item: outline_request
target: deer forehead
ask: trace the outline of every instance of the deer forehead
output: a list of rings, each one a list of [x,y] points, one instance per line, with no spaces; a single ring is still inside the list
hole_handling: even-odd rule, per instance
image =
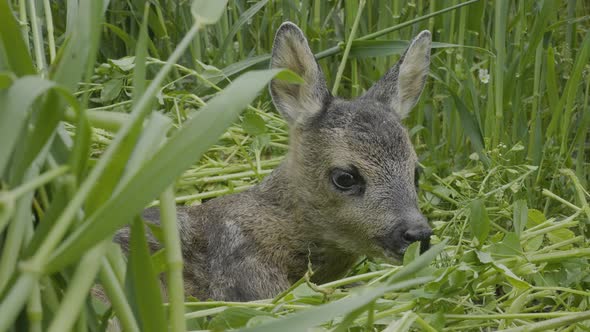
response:
[[[308,144],[313,145],[315,153],[325,156],[330,162],[336,166],[354,165],[361,168],[366,168],[376,172],[393,172],[409,168],[413,169],[417,159],[406,130],[399,121],[399,117],[384,105],[377,102],[361,102],[337,101],[323,110],[322,114],[309,123],[308,129],[303,131],[309,134]]]

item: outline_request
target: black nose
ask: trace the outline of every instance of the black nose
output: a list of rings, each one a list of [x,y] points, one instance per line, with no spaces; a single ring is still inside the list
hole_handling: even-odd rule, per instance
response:
[[[411,243],[419,241],[423,241],[429,239],[432,234],[432,230],[428,227],[418,227],[416,228],[411,228],[406,231],[403,235],[403,239],[408,242]]]

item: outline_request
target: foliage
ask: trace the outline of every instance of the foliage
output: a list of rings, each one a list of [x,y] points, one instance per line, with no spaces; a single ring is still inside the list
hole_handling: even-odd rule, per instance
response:
[[[202,329],[299,330],[306,328],[341,331],[474,330],[586,330],[590,329],[589,207],[590,154],[590,8],[585,1],[427,1],[307,1],[172,1],[96,1],[0,0],[0,263],[0,331],[106,330],[114,317],[125,331]],[[288,128],[272,107],[267,92],[255,98],[272,77],[297,81],[291,73],[266,70],[275,29],[285,20],[295,21],[305,32],[334,91],[346,98],[358,97],[393,64],[410,39],[424,28],[433,32],[432,75],[419,103],[406,123],[423,167],[420,203],[435,229],[434,249],[421,256],[416,245],[407,250],[403,268],[370,259],[361,260],[348,277],[318,286],[304,279],[274,299],[249,303],[214,302],[183,298],[182,265],[174,220],[175,204],[198,204],[207,199],[247,189],[264,178],[279,163],[287,150]],[[148,204],[160,204],[163,210],[162,229],[154,229],[167,249],[150,256],[145,241],[144,226],[136,216]],[[128,222],[132,225],[132,252],[127,263],[110,239],[115,230]],[[165,303],[157,290],[157,273],[166,271],[169,293]],[[112,306],[96,299],[100,291],[107,295]]]

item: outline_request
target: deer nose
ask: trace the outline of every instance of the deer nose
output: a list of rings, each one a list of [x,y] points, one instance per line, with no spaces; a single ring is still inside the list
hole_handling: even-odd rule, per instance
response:
[[[405,241],[411,243],[419,241],[424,241],[428,239],[429,239],[432,234],[432,230],[427,226],[421,226],[419,227],[411,228],[406,231],[402,236]]]

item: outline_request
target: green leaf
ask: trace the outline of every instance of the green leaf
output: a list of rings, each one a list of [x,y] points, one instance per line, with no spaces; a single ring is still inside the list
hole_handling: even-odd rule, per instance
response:
[[[86,116],[88,121],[94,128],[98,128],[106,130],[115,133],[126,123],[124,122],[130,121],[131,117],[128,113],[123,113],[110,111],[92,110],[85,110],[84,112]],[[75,112],[68,109],[64,115],[66,121],[73,123],[77,123],[78,116]]]
[[[127,72],[135,68],[135,56],[129,56],[118,59],[112,59],[108,61],[121,70],[125,72]]]
[[[148,116],[145,112],[139,114],[125,138],[125,143],[115,146],[115,151],[113,159],[106,166],[103,172],[92,189],[90,195],[91,199],[87,203],[87,212],[91,213],[102,204],[111,196],[113,191],[121,184],[120,180],[125,178],[137,170],[136,162],[132,164],[136,167],[130,167],[129,163],[132,153],[136,152],[134,158],[143,161],[144,157],[143,155],[138,156],[136,145],[141,145],[141,142],[137,143],[142,133],[144,119]],[[140,31],[139,41],[137,45],[136,58],[140,63],[136,65],[134,72],[134,87],[133,106],[136,107],[139,99],[138,94],[143,94],[145,89],[145,63],[147,27],[149,3],[145,3],[144,16]],[[138,151],[148,153],[150,157],[152,153],[144,148]],[[147,135],[157,135],[161,133],[160,130]],[[151,140],[147,144],[155,144]],[[115,82],[114,90],[118,89]]]
[[[513,257],[516,255],[521,255],[522,251],[521,244],[518,236],[513,232],[509,232],[504,235],[504,237],[500,243],[494,244],[491,251],[495,254],[504,256]]]
[[[574,232],[568,229],[557,229],[547,233],[547,239],[553,244],[554,244],[567,240],[574,238],[576,236]],[[572,244],[565,246],[562,247],[562,249],[568,249],[572,248]]]
[[[155,252],[151,257],[152,259],[152,263],[155,273],[158,274],[166,272],[168,265],[166,261],[166,250],[167,249],[163,248]]]
[[[528,211],[527,204],[526,200],[521,199],[514,202],[513,207],[513,221],[514,231],[519,238],[521,234],[525,228],[528,220]]]
[[[395,291],[410,288],[430,281],[434,279],[433,277],[422,277],[409,280],[397,282],[387,286],[383,286],[375,288],[365,288],[356,294],[337,301],[308,310],[291,315],[279,320],[270,322],[256,327],[243,329],[242,332],[272,332],[276,331],[287,332],[294,332],[305,331],[311,328],[338,317],[345,315],[368,305],[378,297],[387,292]]]
[[[431,261],[433,261],[436,256],[441,253],[446,245],[447,241],[446,240],[433,246],[428,250],[413,260],[408,264],[394,274],[388,281],[391,282],[402,280],[408,277],[412,276],[429,265]]]
[[[257,310],[250,308],[230,307],[224,311],[220,314],[214,317],[210,322],[207,328],[213,331],[224,331],[230,329],[235,329],[243,327],[254,317],[263,316],[270,317],[274,316],[272,314],[264,311]]]
[[[136,42],[134,38],[125,31],[119,27],[115,25],[114,25],[107,22],[103,23],[104,27],[107,28],[122,40],[125,44],[128,49],[134,49],[136,44]]]
[[[404,254],[403,261],[403,265],[407,265],[411,262],[415,260],[420,254],[420,242],[415,242],[411,244],[410,244],[406,250]]]
[[[80,183],[85,173],[88,160],[90,155],[91,143],[91,136],[92,134],[90,125],[86,116],[86,112],[80,112],[77,123],[74,142],[68,162],[71,167],[71,171],[75,176],[78,184]]]
[[[209,146],[216,142],[228,125],[234,122],[239,112],[255,98],[258,93],[280,70],[253,71],[241,76],[215,97],[178,131],[157,151],[150,161],[146,163],[123,185],[114,194],[98,211],[89,216],[87,220],[70,235],[55,252],[47,266],[49,271],[56,271],[79,258],[82,253],[113,233],[130,220],[173,181],[179,175],[199,158],[207,150]],[[174,159],[174,163],[169,162]]]
[[[349,56],[352,57],[379,57],[397,54],[402,54],[410,43],[408,41],[398,40],[353,40],[351,46]],[[343,43],[340,47],[344,47]]]
[[[470,205],[470,221],[471,231],[473,235],[478,241],[480,246],[482,245],[487,238],[489,234],[490,228],[490,221],[484,204],[482,199],[475,199]]]
[[[129,280],[128,285],[133,288],[132,294],[141,326],[141,331],[155,331],[153,332],[165,331],[167,327],[159,279],[153,267],[151,258],[145,233],[145,228],[143,222],[140,218],[136,218],[131,226],[131,234],[127,273]]]
[[[252,327],[256,327],[273,321],[277,321],[278,319],[273,316],[256,316],[254,317],[253,317],[247,322],[246,327],[250,328]]]
[[[529,229],[536,226],[541,224],[547,220],[544,214],[540,211],[536,209],[529,209],[527,215],[527,221],[526,228]]]
[[[283,319],[259,326],[255,328],[249,328],[242,330],[252,332],[257,331],[259,332],[272,331],[292,332],[305,330],[337,317],[349,314],[369,305],[378,297],[388,292],[409,288],[434,280],[434,277],[425,277],[409,278],[430,264],[431,261],[442,252],[446,244],[446,240],[435,245],[423,254],[399,270],[388,280],[388,284],[374,288],[370,287],[360,288],[358,293],[340,300],[308,310],[294,314]]]
[[[22,76],[35,74],[35,69],[30,55],[27,46],[24,41],[19,26],[14,16],[8,1],[0,1],[0,31],[0,55],[4,58],[3,61],[7,63],[10,70],[14,72],[18,77]]]
[[[522,289],[526,289],[532,287],[528,283],[524,281],[515,274],[507,267],[503,264],[494,261],[492,257],[489,253],[481,251],[476,252],[478,258],[482,264],[489,264],[494,267],[495,270],[501,273],[506,277],[510,284],[517,288]]]
[[[513,272],[507,267],[504,265],[500,263],[494,262],[493,265],[497,271],[501,272],[507,279],[510,284],[515,287],[522,290],[527,289],[531,287],[531,285],[524,281]]]
[[[275,76],[275,79],[277,79],[285,81],[291,83],[298,83],[302,84],[305,83],[304,79],[294,72],[291,70],[287,69],[282,71]]]
[[[483,264],[488,264],[493,263],[493,259],[491,255],[489,253],[477,250],[476,253],[478,260]]]
[[[349,57],[380,57],[401,54],[405,51],[409,44],[409,41],[401,40],[353,40],[351,46]],[[463,48],[474,49],[488,54],[494,56],[490,51],[483,48],[470,46],[447,43],[433,42],[430,48]],[[342,51],[345,44],[341,44]]]
[[[233,39],[242,26],[248,22],[260,9],[265,6],[268,0],[260,0],[253,5],[245,11],[240,16],[238,20],[233,24],[230,30],[224,40],[220,49],[219,48],[219,53],[222,54],[227,51]]]
[[[52,90],[56,91],[60,96],[67,100],[68,104],[78,111],[81,109],[77,100],[68,90],[54,82],[35,76],[26,76],[16,80],[8,90],[6,95],[1,98],[0,112],[0,140],[3,142],[0,145],[0,174],[3,174],[6,166],[11,159],[10,157],[20,136],[34,102],[41,96]],[[26,147],[30,161],[47,141],[47,137],[54,131],[48,124],[59,122],[59,112],[55,110],[51,110],[43,108],[37,116],[43,125],[35,133],[43,132],[35,146],[27,145]],[[21,165],[21,167],[29,165],[23,160],[26,165]],[[20,151],[22,155],[26,151]],[[50,121],[46,120],[51,117]]]
[[[75,13],[75,22],[74,29],[70,30],[66,37],[67,41],[61,48],[56,59],[51,68],[50,77],[70,90],[75,90],[83,75],[87,72],[88,68],[93,66],[96,56],[93,52],[98,44],[101,30],[102,32],[101,22],[103,19],[103,14],[106,9],[102,1],[98,1],[80,2],[77,13]]]
[[[481,161],[487,166],[490,164],[489,158],[485,152],[485,147],[482,132],[480,127],[474,116],[469,112],[467,108],[463,102],[454,91],[453,92],[449,87],[448,91],[452,96],[457,107],[463,130],[470,140],[472,146],[479,156]]]
[[[417,318],[417,315],[410,311],[408,311],[399,319],[394,321],[387,326],[387,328],[382,332],[402,332],[409,331],[412,326],[412,325]]]
[[[5,89],[11,86],[14,81],[15,79],[16,81],[16,76],[11,72],[0,72],[0,90]]]
[[[111,101],[118,97],[121,92],[123,85],[123,81],[120,79],[112,79],[107,82],[103,85],[103,89],[102,89],[100,98],[102,102],[106,103]]]
[[[247,134],[254,136],[262,134],[266,132],[266,125],[264,120],[261,116],[256,113],[252,111],[248,111],[244,113],[242,121],[242,127]]]
[[[197,24],[204,25],[212,24],[218,21],[225,10],[227,4],[227,0],[193,0],[191,7],[191,12]]]

